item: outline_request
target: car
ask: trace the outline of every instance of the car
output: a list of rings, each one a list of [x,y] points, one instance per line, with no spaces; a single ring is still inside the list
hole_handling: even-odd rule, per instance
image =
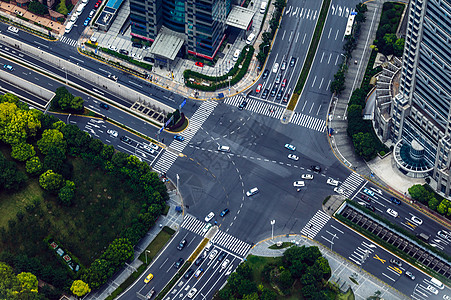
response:
[[[397,205],[400,205],[401,203],[402,202],[398,199],[394,197],[391,197],[390,200],[391,202]]]
[[[222,264],[221,267],[221,269],[225,269],[228,265],[230,262],[227,258]]]
[[[284,71],[285,70],[287,66],[287,62],[285,61],[283,61],[281,65],[281,70]]]
[[[243,100],[239,106],[238,107],[239,110],[243,110],[247,105],[247,101]]]
[[[159,147],[159,146],[153,143],[150,143],[149,146],[150,148],[156,151],[158,151]]]
[[[151,57],[143,57],[143,60],[148,62],[153,63],[155,62],[155,59]]]
[[[366,195],[362,195],[364,194],[360,195],[360,198],[367,202],[371,202],[370,198]]]
[[[334,186],[338,186],[339,182],[337,180],[330,178],[328,179],[327,180],[327,184]]]
[[[277,73],[277,72],[279,68],[279,63],[276,62],[273,67],[272,71],[273,73]]]
[[[365,207],[373,212],[375,212],[375,207],[370,204],[365,204]]]
[[[151,299],[156,292],[154,288],[152,288],[146,296],[147,299]]]
[[[113,45],[109,45],[108,49],[113,51],[117,51],[118,48],[117,47]]]
[[[138,148],[145,151],[146,152],[153,155],[154,153],[155,155],[155,151],[148,146],[149,145],[143,144],[138,144],[137,147]]]
[[[227,253],[225,252],[223,252],[218,256],[217,261],[219,262],[223,261],[223,260],[227,255]]]
[[[130,144],[132,143],[131,139],[125,136],[121,136],[120,139],[122,141],[125,143]]]
[[[184,141],[184,137],[179,135],[175,135],[174,138],[176,140],[180,141]]]
[[[302,174],[301,177],[303,179],[309,180],[313,180],[314,176],[311,174]]]
[[[317,172],[317,173],[321,172],[321,167],[317,165],[313,165],[312,164],[311,169],[313,172]]]
[[[444,230],[439,230],[441,231],[438,231],[437,235],[442,238],[446,240],[451,241],[451,233]]]
[[[262,84],[259,84],[256,89],[255,91],[256,93],[260,93],[260,92],[262,88]]]
[[[223,217],[229,213],[231,211],[227,208],[225,208],[225,209],[221,211],[220,216],[221,217]]]
[[[279,100],[277,101],[281,100],[283,93],[283,88],[279,90],[276,96],[276,100]]]
[[[183,258],[179,258],[174,264],[174,267],[177,269],[179,269],[182,264],[183,264],[184,260]]]
[[[411,271],[405,271],[405,272],[404,274],[412,280],[416,280],[414,279],[416,278]]]
[[[11,71],[14,71],[14,69],[11,65],[5,64],[4,67],[5,70],[13,72]]]
[[[388,207],[387,212],[390,216],[396,217],[394,218],[398,217],[398,212],[397,212],[394,210],[390,208],[389,209]]]
[[[119,52],[121,54],[125,55],[129,55],[129,51],[124,49],[120,49]]]
[[[296,58],[294,57],[292,57],[290,61],[290,67],[294,67],[296,62]]]
[[[273,87],[270,94],[272,96],[270,97],[275,97],[276,96],[277,88],[278,87],[274,86]]]
[[[84,26],[88,26],[89,23],[91,19],[89,16],[84,22]]]
[[[19,29],[18,28],[13,26],[9,26],[8,29],[8,31],[15,33],[18,33],[19,31]]]
[[[283,79],[281,86],[284,87],[286,86],[287,81],[286,77],[285,79]]]
[[[370,196],[374,197],[375,193],[374,195],[374,192],[366,188],[362,191],[365,193]]]
[[[194,274],[194,270],[190,268],[191,269],[188,269],[184,276],[185,279],[188,279]]]
[[[248,196],[249,197],[254,195],[258,193],[259,191],[257,187],[255,187],[246,192],[246,196]]]
[[[214,218],[215,214],[212,212],[210,212],[205,218],[205,222],[209,222]]]
[[[210,260],[214,259],[217,255],[218,254],[218,250],[216,249],[215,249],[210,253],[209,258]]]
[[[109,105],[104,103],[101,103],[99,104],[100,108],[107,110],[109,109]]]
[[[95,9],[99,8],[100,4],[98,1],[94,6],[94,8],[97,8]]]
[[[110,129],[108,131],[107,129],[107,134],[108,134],[112,137],[118,137],[118,132],[114,130]]]
[[[142,48],[144,46],[140,43],[132,43],[132,47],[138,48]]]
[[[203,262],[204,258],[200,256],[200,257],[197,258],[195,262],[195,265],[198,266]]]
[[[135,58],[136,58],[136,54],[137,55],[135,52],[131,52],[130,55],[130,57]]]
[[[211,223],[207,223],[202,230],[202,234],[203,232],[204,234],[208,232],[209,230],[213,225]]]
[[[117,81],[118,79],[119,78],[115,75],[113,75],[109,74],[108,77],[110,79],[114,81]]]
[[[451,297],[447,295],[443,295],[443,299],[446,300],[451,300]]]
[[[298,161],[299,159],[299,157],[294,154],[288,154],[288,158],[292,160]]]
[[[284,145],[285,148],[289,150],[294,151],[296,150],[296,147],[292,145],[287,143],[287,144]]]
[[[228,153],[230,152],[230,148],[229,146],[221,145],[223,146],[218,146],[218,151],[220,152],[224,152]]]
[[[422,219],[419,218],[415,216],[412,216],[410,220],[414,223],[415,223],[415,225],[419,226],[423,223]]]
[[[429,284],[426,288],[427,290],[436,295],[438,294],[438,290],[434,287],[430,285]]]
[[[150,282],[153,278],[153,274],[151,273],[150,272],[144,280],[144,283],[146,283]]]
[[[262,79],[266,79],[269,75],[269,73],[270,73],[268,69],[265,69],[265,70],[262,75]]]
[[[89,17],[93,18],[92,17],[94,16],[95,12],[95,10],[91,10],[89,14]]]
[[[187,297],[191,299],[192,298],[196,295],[197,291],[197,289],[193,287],[189,292],[187,295]]]
[[[289,98],[290,98],[290,93],[286,93],[283,98],[282,101],[285,103],[287,103]]]
[[[390,263],[398,267],[402,267],[402,264],[399,260],[395,259],[390,259]]]
[[[276,77],[275,84],[279,84],[280,83],[282,78],[282,74],[280,72]]]
[[[303,181],[295,181],[294,183],[293,181],[293,186],[296,187],[303,187],[305,186],[305,182]]]
[[[186,239],[182,239],[177,247],[177,249],[181,251],[186,246],[187,242],[187,241]]]
[[[204,65],[204,63],[200,62],[195,62],[195,65],[199,67],[203,67]]]
[[[334,188],[334,192],[336,192],[336,193],[341,195],[344,194],[344,190],[342,188],[336,187]]]
[[[72,14],[71,19],[70,17],[70,21],[75,23],[78,18],[78,15],[76,14]]]
[[[261,97],[264,99],[266,99],[269,93],[269,89],[266,88],[263,92]]]

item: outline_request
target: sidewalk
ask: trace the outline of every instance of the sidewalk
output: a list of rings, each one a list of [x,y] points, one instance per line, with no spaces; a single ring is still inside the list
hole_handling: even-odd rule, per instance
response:
[[[109,279],[107,283],[95,292],[89,294],[82,299],[104,299],[120,286],[125,280],[143,264],[138,258],[139,256],[158,234],[161,230],[159,223],[163,226],[167,226],[177,231],[183,220],[183,214],[175,212],[175,207],[181,205],[181,199],[179,195],[176,195],[175,190],[169,191],[170,198],[167,204],[170,206],[169,213],[165,216],[160,216],[156,223],[134,248],[135,250],[134,260],[129,264],[125,266],[122,270],[118,271],[116,275]]]
[[[291,235],[289,236],[283,235],[275,237],[272,241],[271,239],[264,240],[258,243],[251,249],[250,254],[260,256],[273,257],[282,256],[285,249],[269,249],[268,247],[277,243],[278,241],[283,242],[291,242],[299,246],[317,246],[320,250],[323,256],[328,260],[332,271],[332,275],[329,281],[336,282],[342,291],[346,291],[348,287],[352,288],[356,299],[366,299],[379,291],[381,298],[394,300],[401,299],[410,299],[404,295],[360,268],[359,268],[328,248],[315,241],[300,235]],[[348,278],[352,278],[359,283],[358,285],[354,283]]]

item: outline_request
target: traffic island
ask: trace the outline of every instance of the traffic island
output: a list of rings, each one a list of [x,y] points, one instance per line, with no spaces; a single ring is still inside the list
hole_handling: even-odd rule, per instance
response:
[[[322,210],[330,216],[332,217],[337,209],[342,205],[345,200],[345,197],[341,195],[330,195],[332,196],[327,196],[323,201]]]

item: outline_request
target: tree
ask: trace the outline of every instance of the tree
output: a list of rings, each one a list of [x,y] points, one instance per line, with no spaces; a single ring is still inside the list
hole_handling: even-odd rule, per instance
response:
[[[288,290],[293,285],[294,281],[294,280],[291,275],[291,272],[288,270],[290,269],[286,269],[282,271],[277,279],[280,286],[283,290]]]
[[[12,294],[13,291],[19,291],[20,289],[20,283],[16,276],[15,275],[12,268],[8,265],[2,262],[0,262],[0,298],[3,299],[8,299],[8,295]]]
[[[36,110],[30,111],[19,109],[15,103],[6,102],[2,102],[0,105],[0,139],[6,143],[12,145],[22,143],[24,143],[28,137],[33,136],[36,134],[41,125],[37,116]]]
[[[33,176],[40,175],[42,170],[42,163],[41,163],[39,158],[35,156],[31,158],[26,162],[26,172]]]
[[[37,293],[38,291],[38,280],[36,276],[31,273],[27,272],[23,272],[19,274],[18,273],[17,277],[21,285],[23,291],[24,290],[35,292]]]
[[[322,274],[324,279],[328,279],[330,277],[331,273],[331,269],[329,263],[327,259],[321,256],[316,260],[314,265],[315,267],[316,268],[321,271]]]
[[[257,292],[257,288],[256,283],[247,279],[242,279],[239,284],[237,290],[238,294],[242,296],[254,293],[255,292]]]
[[[15,163],[6,159],[0,151],[0,191],[2,188],[9,191],[18,190],[23,186],[23,184],[27,179],[26,175],[22,172],[18,170]]]
[[[428,205],[430,209],[435,210],[437,210],[438,205],[440,204],[440,200],[436,199],[435,197],[431,197],[429,201],[428,200]]]
[[[243,264],[239,264],[239,266],[237,268],[236,272],[244,278],[249,279],[251,279],[252,270],[248,264],[246,263],[241,263]]]
[[[44,156],[44,160],[43,164],[44,170],[52,170],[57,173],[62,173],[63,168],[66,157],[65,152],[60,148],[52,146],[50,146],[45,157]]]
[[[45,190],[50,191],[55,191],[61,188],[61,187],[63,183],[63,177],[59,174],[56,173],[51,170],[47,170],[46,172],[40,175],[39,179],[39,183],[41,187]]]
[[[44,15],[48,14],[48,8],[44,5],[37,1],[32,1],[32,2],[28,4],[28,9],[29,11],[38,15]]]
[[[61,204],[66,205],[64,206],[69,206],[71,205],[75,195],[75,186],[74,182],[67,180],[66,181],[65,186],[60,189],[58,194],[58,198]]]
[[[88,283],[90,287],[96,289],[106,282],[113,274],[115,269],[110,261],[103,259],[96,259],[86,271],[80,276],[82,281]]]
[[[59,4],[57,5],[56,10],[58,12],[64,15],[67,15],[68,14],[68,10],[66,6],[66,2],[65,0],[61,0]]]
[[[437,208],[437,212],[443,215],[447,214],[448,212],[448,210],[451,206],[451,201],[447,200],[448,199],[443,199]]]
[[[73,294],[79,297],[81,297],[90,292],[91,290],[89,287],[89,285],[81,280],[75,280],[72,284],[71,288],[70,289]]]
[[[37,154],[36,153],[33,146],[27,143],[18,143],[20,144],[16,144],[12,145],[12,148],[11,157],[19,161],[25,161]]]
[[[129,261],[133,258],[134,254],[133,246],[128,239],[124,238],[116,238],[108,247],[106,251],[102,254],[101,258],[110,261],[113,265],[117,267],[123,265],[124,262]]]
[[[55,147],[60,148],[64,153],[66,149],[66,142],[64,141],[63,134],[59,131],[55,129],[47,129],[43,132],[42,137],[37,143],[38,147],[43,154],[46,155],[51,147]]]
[[[84,107],[84,101],[81,97],[77,96],[73,98],[71,105],[72,110],[77,111],[83,111]]]
[[[398,38],[400,39],[397,39],[393,46],[393,51],[395,56],[400,57],[402,57],[404,48],[405,40],[402,38]]]
[[[409,194],[410,194],[413,199],[419,201],[424,204],[427,204],[429,201],[431,197],[431,196],[428,190],[423,186],[419,184],[415,185],[414,185],[408,189]]]
[[[257,292],[255,292],[251,294],[244,295],[242,299],[245,300],[259,300],[259,297]]]
[[[264,300],[273,300],[277,299],[277,295],[273,290],[266,288],[265,287],[262,291],[261,295],[261,299]]]
[[[356,154],[368,161],[369,160],[376,154],[376,150],[374,147],[373,139],[371,137],[370,133],[366,132],[368,133],[359,132],[359,133],[353,135],[352,137],[355,150]]]

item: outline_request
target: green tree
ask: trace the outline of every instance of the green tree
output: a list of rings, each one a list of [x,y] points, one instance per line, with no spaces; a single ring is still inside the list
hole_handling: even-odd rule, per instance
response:
[[[84,107],[84,101],[81,97],[77,96],[73,98],[71,104],[71,108],[73,111],[77,111],[79,112],[83,111]]]
[[[252,271],[248,263],[243,263],[238,265],[236,272],[244,278],[247,279],[251,279]]]
[[[19,274],[18,273],[17,278],[21,284],[22,290],[24,290],[31,291],[37,293],[38,291],[38,280],[36,276],[31,273],[27,272],[23,272]]]
[[[290,289],[294,282],[294,280],[291,275],[291,272],[288,270],[290,269],[285,269],[285,270],[281,272],[278,278],[278,282],[280,286],[283,290],[287,290]]]
[[[124,262],[129,261],[133,258],[134,254],[133,246],[128,239],[124,238],[117,238],[109,245],[106,251],[102,254],[101,258],[110,261],[113,265],[117,267],[123,265]]]
[[[242,296],[254,293],[255,292],[257,292],[257,288],[256,283],[247,279],[242,279],[239,284],[237,290],[238,294]]]
[[[322,274],[324,279],[326,279],[330,278],[331,273],[331,269],[329,263],[327,259],[321,256],[315,262],[314,267],[321,271]]]
[[[56,173],[51,170],[48,170],[39,176],[39,183],[41,187],[45,190],[50,191],[56,191],[61,188],[61,187],[63,183],[63,177],[59,174]]]
[[[66,148],[66,143],[61,132],[55,129],[47,129],[43,132],[42,137],[37,143],[38,147],[43,154],[46,155],[51,147],[56,147],[60,149],[64,152],[65,152]]]
[[[72,284],[71,288],[70,289],[73,294],[79,297],[81,297],[90,292],[91,290],[89,287],[89,285],[81,280],[75,280]]]
[[[0,105],[0,140],[8,144],[12,145],[22,143],[24,143],[28,137],[32,137],[36,135],[37,131],[41,125],[37,116],[34,111],[28,111],[19,109],[15,103],[6,102],[2,102]]]
[[[435,197],[431,197],[429,201],[428,200],[428,205],[430,209],[435,210],[437,210],[438,205],[440,204],[440,200],[436,199]]]
[[[20,291],[21,288],[20,283],[13,271],[13,269],[8,265],[6,263],[0,262],[0,298],[3,299],[8,299],[12,296],[14,291],[15,292]]]
[[[110,261],[103,259],[96,259],[91,265],[81,276],[81,280],[89,284],[90,288],[96,289],[106,282],[113,274],[115,269]]]
[[[451,206],[451,202],[449,200],[445,199],[443,199],[437,208],[437,212],[443,215],[447,214],[448,212],[448,210]]]
[[[273,300],[277,299],[277,295],[273,290],[266,288],[265,287],[262,291],[261,295],[261,299],[264,300]]]
[[[410,194],[413,199],[419,201],[424,204],[427,204],[432,196],[426,188],[419,184],[415,185],[414,185],[408,189],[409,194]]]
[[[66,156],[64,151],[60,148],[52,146],[50,146],[45,157],[44,156],[44,160],[43,164],[44,170],[52,170],[57,173],[62,173],[64,163],[66,159]]]
[[[58,195],[58,199],[62,205],[69,206],[72,204],[75,194],[75,186],[74,182],[67,180],[66,181],[65,186],[62,187],[59,191]]]
[[[398,57],[402,57],[404,48],[405,40],[402,38],[398,38],[400,39],[397,39],[393,46],[394,55]]]
[[[40,175],[42,170],[42,163],[41,163],[39,158],[35,156],[31,158],[26,162],[26,172],[33,176]]]
[[[259,296],[257,292],[255,292],[251,294],[244,295],[242,299],[245,300],[259,300]]]
[[[28,9],[29,11],[38,15],[44,15],[48,14],[48,9],[46,6],[41,3],[37,1],[32,1],[32,2],[28,4]]]
[[[33,146],[27,143],[18,143],[20,144],[16,144],[12,145],[12,148],[11,157],[19,161],[25,161],[32,157],[36,155],[36,153]]]
[[[17,165],[13,162],[6,159],[0,151],[0,190],[4,189],[10,191],[16,191],[20,189],[23,185],[23,184],[27,179],[26,175],[22,172],[17,169]]]
[[[353,141],[354,147],[356,154],[368,161],[369,160],[374,157],[375,153],[376,155],[376,150],[374,146],[373,140],[370,134],[371,133],[366,133],[360,132],[358,133],[353,135]]]
[[[56,11],[64,15],[67,15],[68,14],[68,10],[66,6],[66,1],[64,0],[60,0],[60,1],[56,8]]]

